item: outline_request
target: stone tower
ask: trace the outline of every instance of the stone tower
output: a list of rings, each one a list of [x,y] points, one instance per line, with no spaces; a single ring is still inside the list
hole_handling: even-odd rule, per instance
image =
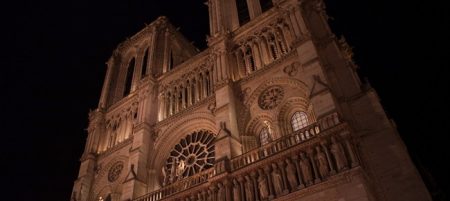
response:
[[[165,17],[161,17],[118,46],[107,63],[107,72],[98,107],[89,114],[88,135],[78,177],[74,184],[71,201],[126,201],[187,200],[192,201],[209,200],[232,201],[280,200],[347,200],[425,201],[431,199],[393,124],[386,116],[374,89],[359,80],[350,48],[343,38],[339,39],[329,29],[323,0],[208,0],[210,33],[207,39],[208,48],[200,52],[173,27]]]

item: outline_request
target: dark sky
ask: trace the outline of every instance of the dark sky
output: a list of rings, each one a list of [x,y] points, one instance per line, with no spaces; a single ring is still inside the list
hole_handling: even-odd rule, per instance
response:
[[[2,193],[2,201],[16,200],[59,201],[69,200],[73,182],[77,176],[80,158],[86,137],[87,117],[89,109],[96,109],[105,72],[105,63],[117,45],[141,29],[160,15],[166,15],[175,26],[181,27],[181,32],[201,48],[205,46],[204,40],[208,30],[208,18],[207,9],[202,0],[128,0],[117,1],[93,0],[51,1],[43,2],[27,0],[8,5],[2,4],[1,12],[2,53],[0,57],[0,83],[4,92],[1,97],[2,106],[0,112],[3,118],[1,122],[3,140],[2,153],[3,174],[2,183],[8,187],[6,193]],[[327,0],[327,10],[332,18],[330,22],[336,34],[345,36],[350,45],[354,47],[355,59],[362,77],[366,77],[377,91],[389,117],[393,118],[414,160],[426,174],[428,179],[434,179],[433,189],[449,191],[449,164],[444,164],[450,157],[445,139],[449,132],[449,73],[448,50],[441,49],[448,41],[448,35],[439,29],[448,25],[448,13],[444,7],[434,8],[424,1],[409,1],[405,3],[387,0],[373,1],[349,0],[345,1]]]

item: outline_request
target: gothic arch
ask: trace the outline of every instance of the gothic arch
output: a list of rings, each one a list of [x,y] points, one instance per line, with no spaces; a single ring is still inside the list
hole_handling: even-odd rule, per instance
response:
[[[260,130],[264,127],[263,122],[266,121],[273,123],[274,121],[273,116],[272,118],[270,114],[261,114],[251,120],[249,124],[247,124],[247,126],[245,130],[245,133],[248,135],[254,135],[258,134],[259,130]]]
[[[261,94],[267,89],[271,87],[276,85],[280,86],[284,89],[289,88],[293,89],[296,92],[293,94],[288,94],[285,96],[280,104],[271,110],[269,115],[272,119],[275,126],[280,124],[278,115],[283,105],[293,97],[303,98],[306,101],[309,93],[309,89],[307,85],[303,82],[299,80],[294,78],[284,77],[277,77],[269,80],[258,86],[244,102],[244,108],[239,114],[239,128],[241,132],[248,132],[248,126],[254,117],[251,116],[259,116],[263,111],[256,105],[258,105],[257,101]],[[287,132],[282,130],[280,125],[275,128],[275,132],[279,137]],[[252,110],[253,107],[257,110]],[[253,112],[258,111],[255,113]]]
[[[296,112],[304,112],[307,114],[309,123],[310,122],[315,122],[315,117],[312,106],[310,102],[307,98],[303,97],[292,97],[288,99],[287,99],[279,109],[277,112],[280,129],[282,133],[282,135],[286,135],[292,133],[293,131],[291,125],[291,119],[292,115]]]

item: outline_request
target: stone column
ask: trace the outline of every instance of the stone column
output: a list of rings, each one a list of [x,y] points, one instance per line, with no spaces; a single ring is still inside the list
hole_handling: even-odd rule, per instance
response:
[[[295,8],[294,9],[294,13],[293,13],[298,24],[299,25],[302,36],[309,35],[309,31],[306,26],[306,23],[301,11],[302,9],[302,3],[298,3],[300,4]]]
[[[244,178],[241,174],[238,178],[238,180],[240,187],[240,193],[241,191],[240,195],[241,201],[245,201],[245,188],[244,190],[245,180]]]
[[[115,61],[115,56],[113,55],[108,61],[106,64],[107,64],[107,72],[104,81],[102,89],[102,91],[98,107],[101,108],[106,108],[107,106],[107,102],[109,102],[108,97],[109,99],[110,95],[112,89],[110,88],[112,80],[111,81],[112,78],[114,69],[113,69]],[[119,70],[117,69],[116,69],[114,70]]]
[[[257,41],[252,41],[252,47],[253,45],[252,49],[254,54],[254,59],[253,59],[254,61],[255,69],[259,69],[263,67],[262,62],[262,60],[261,55],[259,49],[259,45],[255,42]]]
[[[295,14],[297,7],[293,6],[294,7],[290,7],[288,12],[289,12],[288,16],[289,20],[289,24],[290,24],[295,36],[293,40],[295,40],[294,41],[302,36],[302,34],[300,28],[300,24],[296,18]]]
[[[196,102],[200,101],[202,97],[201,96],[201,83],[200,79],[198,75],[196,75],[195,83],[194,87],[195,91],[195,102]]]
[[[262,11],[261,7],[260,2],[259,0],[247,0],[247,4],[249,13],[251,19],[253,19],[261,15]]]
[[[165,100],[164,93],[160,93],[162,94],[159,94],[158,100],[159,104],[159,116],[158,121],[162,121],[165,117],[164,115],[165,105]]]
[[[192,83],[188,81],[187,84],[187,100],[188,98],[187,103],[187,105],[190,106],[193,104],[192,101],[192,90],[191,92],[192,88]]]
[[[203,97],[206,98],[208,96],[207,89],[206,73],[204,72],[202,72],[202,87]]]
[[[187,95],[185,92],[185,87],[181,86],[180,87],[182,91],[181,90],[182,94],[182,98],[181,96],[182,100],[182,107],[183,109],[187,107],[186,97]]]
[[[173,113],[173,95],[171,90],[168,95],[169,95],[168,98],[168,104],[169,102],[168,107],[168,112],[167,117],[171,116]]]

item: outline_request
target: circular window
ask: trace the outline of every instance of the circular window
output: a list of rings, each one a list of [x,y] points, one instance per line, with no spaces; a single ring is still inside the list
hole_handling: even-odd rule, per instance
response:
[[[215,137],[211,132],[205,131],[199,131],[191,134],[180,140],[180,141],[172,150],[169,157],[166,161],[166,165],[165,167],[168,173],[169,179],[169,183],[173,182],[180,179],[193,175],[211,167],[214,165],[214,143]]]
[[[123,169],[124,165],[125,164],[121,161],[117,161],[119,162],[114,163],[112,167],[110,169],[108,173],[108,180],[109,182],[113,182],[117,180],[121,173]]]
[[[264,90],[259,98],[258,103],[261,109],[267,110],[272,109],[279,105],[281,102],[284,96],[284,92],[281,86],[273,86],[269,88],[265,90]]]

